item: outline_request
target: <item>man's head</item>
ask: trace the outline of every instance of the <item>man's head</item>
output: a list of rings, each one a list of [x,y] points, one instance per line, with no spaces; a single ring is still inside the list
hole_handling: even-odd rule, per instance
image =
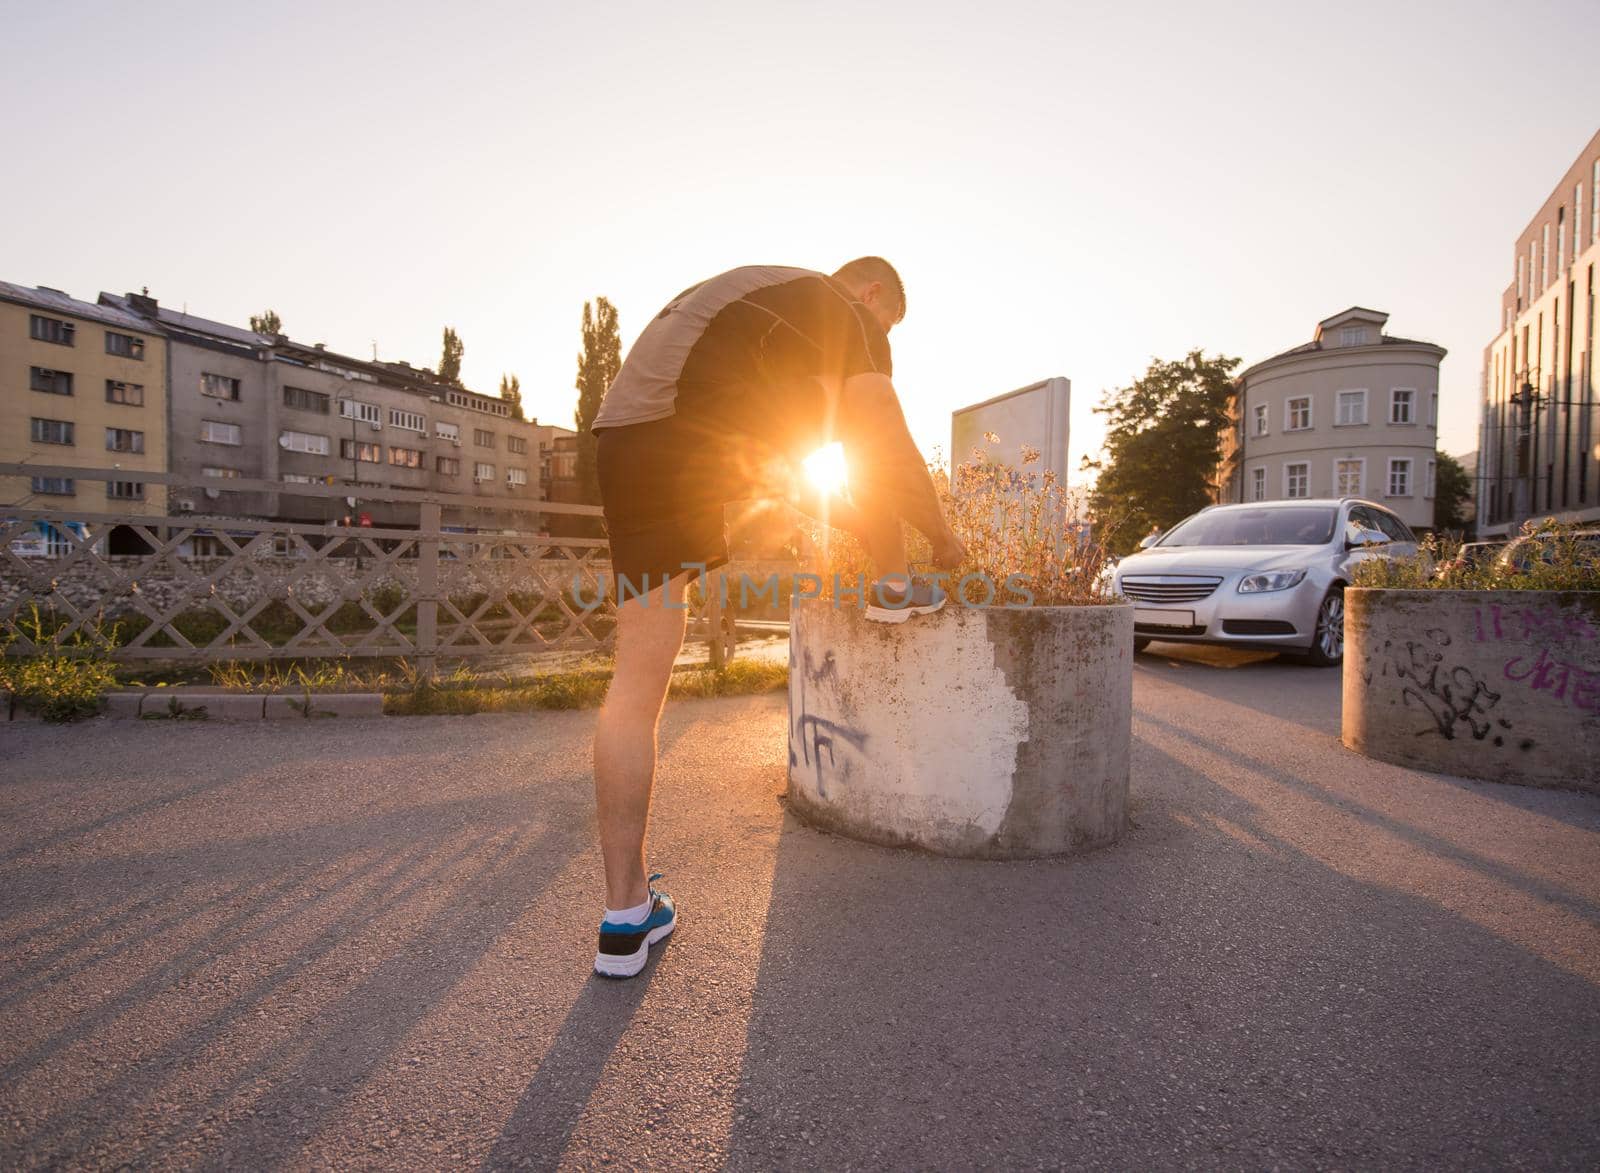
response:
[[[904,286],[899,275],[892,265],[881,257],[869,256],[849,261],[832,275],[850,291],[855,298],[868,308],[886,332],[904,318],[906,306]]]

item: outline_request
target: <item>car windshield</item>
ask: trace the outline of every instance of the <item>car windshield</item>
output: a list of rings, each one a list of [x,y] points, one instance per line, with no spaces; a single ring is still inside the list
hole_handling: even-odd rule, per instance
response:
[[[1283,508],[1238,508],[1213,510],[1194,515],[1163,536],[1157,545],[1164,547],[1187,546],[1322,545],[1332,540],[1337,517],[1337,506],[1306,506]]]

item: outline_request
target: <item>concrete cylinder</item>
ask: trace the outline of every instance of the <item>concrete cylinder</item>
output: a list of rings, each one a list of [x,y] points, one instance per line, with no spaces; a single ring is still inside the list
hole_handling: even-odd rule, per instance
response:
[[[989,858],[1040,857],[1074,852],[1114,842],[1125,828],[1130,755],[1133,619],[1130,605],[968,609],[950,602],[943,611],[893,626],[868,622],[858,608],[813,599],[795,609],[790,636],[788,799],[792,810],[812,824],[868,841],[918,846],[941,854]]]
[[[1380,760],[1430,771],[1493,781],[1600,792],[1600,592],[1480,591],[1351,589],[1346,591],[1346,657],[1343,668],[1342,741],[1350,749]]]

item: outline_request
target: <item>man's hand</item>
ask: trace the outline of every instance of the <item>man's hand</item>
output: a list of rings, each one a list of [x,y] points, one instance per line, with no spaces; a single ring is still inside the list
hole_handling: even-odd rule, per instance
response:
[[[962,564],[967,559],[967,551],[965,545],[947,525],[944,532],[933,544],[932,555],[935,564],[942,569],[953,570]]]

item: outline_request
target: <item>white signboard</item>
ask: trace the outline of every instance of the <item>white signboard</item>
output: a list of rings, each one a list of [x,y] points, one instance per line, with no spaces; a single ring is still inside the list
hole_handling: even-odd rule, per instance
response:
[[[1025,445],[1040,451],[1040,462],[1030,467],[1032,472],[1053,471],[1064,486],[1068,479],[1070,381],[1064,377],[1053,377],[952,412],[951,441],[952,465],[970,461],[974,449],[982,450],[987,458],[1010,466],[1020,466],[1021,448]]]

